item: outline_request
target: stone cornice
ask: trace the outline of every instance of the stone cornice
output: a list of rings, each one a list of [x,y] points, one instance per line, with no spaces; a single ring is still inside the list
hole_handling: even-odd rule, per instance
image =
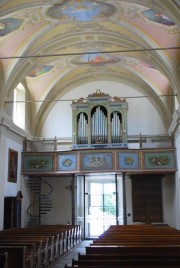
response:
[[[12,122],[12,121],[7,115],[0,113],[0,131],[4,133],[8,133],[6,132],[9,131],[15,134],[20,137],[24,138],[26,137],[30,139],[32,139],[33,138],[31,134],[28,133],[24,130],[20,128]]]

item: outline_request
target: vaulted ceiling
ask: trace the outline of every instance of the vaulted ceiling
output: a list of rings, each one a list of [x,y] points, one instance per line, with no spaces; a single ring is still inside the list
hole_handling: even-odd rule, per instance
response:
[[[179,40],[180,34],[180,0],[125,0],[98,0],[41,0],[1,0],[0,7],[0,110],[7,113],[9,101],[13,98],[13,90],[19,83],[23,84],[27,92],[28,99],[33,103],[32,116],[37,124],[40,117],[51,109],[55,102],[49,101],[62,98],[64,94],[76,87],[91,81],[115,81],[129,85],[133,87],[146,96],[150,96],[151,100],[164,120],[170,121],[174,107],[174,94],[180,104]]]

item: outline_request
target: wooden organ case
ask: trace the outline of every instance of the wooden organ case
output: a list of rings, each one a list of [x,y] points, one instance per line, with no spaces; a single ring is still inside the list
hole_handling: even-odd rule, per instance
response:
[[[73,101],[72,105],[73,143],[73,148],[119,148],[127,148],[127,112],[128,106],[126,100],[118,97],[111,97],[107,94],[103,93],[98,89],[94,94],[88,95],[87,99],[81,98],[77,101]]]

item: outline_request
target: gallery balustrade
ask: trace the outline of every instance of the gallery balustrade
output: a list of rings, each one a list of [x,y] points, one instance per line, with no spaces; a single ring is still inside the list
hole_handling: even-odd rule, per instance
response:
[[[72,143],[71,139],[67,139],[59,138],[55,137],[54,139],[47,139],[35,138],[32,140],[25,139],[24,142],[24,146],[23,148],[24,152],[52,152],[70,150],[72,149]],[[130,135],[132,136],[128,136],[128,142],[127,144],[129,149],[149,149],[168,148],[174,148],[173,137],[168,135],[151,135],[153,136],[147,135]],[[107,145],[106,149],[107,147],[108,149],[108,143]]]

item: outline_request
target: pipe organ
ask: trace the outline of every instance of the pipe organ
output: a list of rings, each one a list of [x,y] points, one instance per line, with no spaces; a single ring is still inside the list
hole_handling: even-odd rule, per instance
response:
[[[108,94],[103,93],[98,89],[95,94],[88,95],[87,99],[81,98],[77,101],[73,101],[72,105],[73,131],[73,148],[106,148],[127,147],[127,110],[128,108],[126,100],[118,97],[111,98]]]

